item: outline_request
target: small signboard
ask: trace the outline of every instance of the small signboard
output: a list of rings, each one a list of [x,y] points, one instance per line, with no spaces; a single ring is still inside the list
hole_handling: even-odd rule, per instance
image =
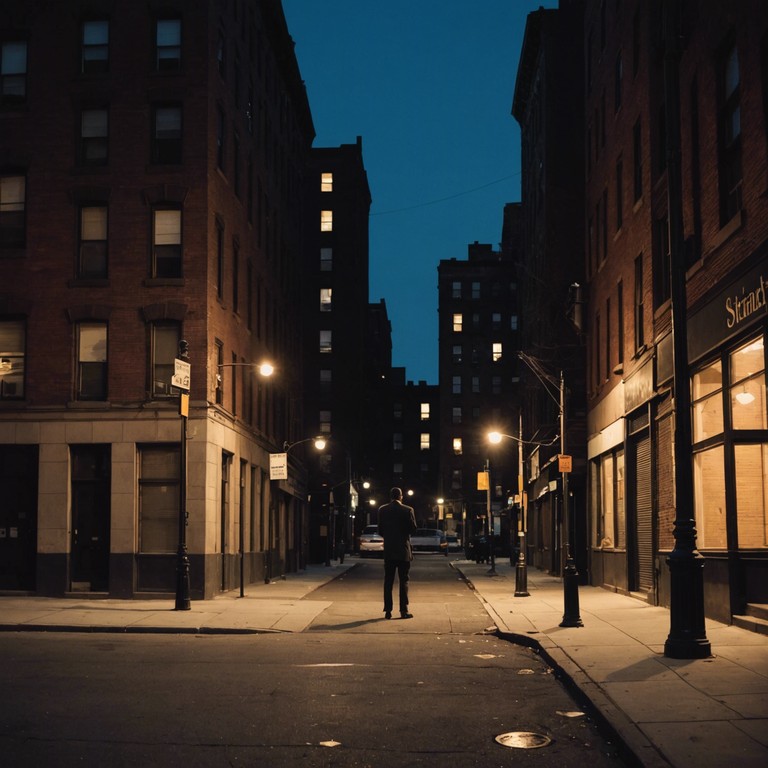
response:
[[[171,380],[171,385],[188,392],[190,388],[190,381],[191,365],[187,362],[177,358],[174,361],[174,373]]]
[[[288,480],[288,455],[286,451],[281,453],[270,453],[270,480]]]
[[[488,474],[485,470],[477,473],[477,490],[489,490],[489,483]]]
[[[572,473],[572,456],[570,455],[560,454],[558,457],[558,468],[559,472],[564,473]]]

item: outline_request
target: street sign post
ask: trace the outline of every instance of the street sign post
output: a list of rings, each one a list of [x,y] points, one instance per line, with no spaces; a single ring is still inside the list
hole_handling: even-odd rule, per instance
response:
[[[188,392],[190,388],[190,381],[191,367],[190,363],[180,359],[176,358],[174,360],[174,373],[171,380],[171,385]]]

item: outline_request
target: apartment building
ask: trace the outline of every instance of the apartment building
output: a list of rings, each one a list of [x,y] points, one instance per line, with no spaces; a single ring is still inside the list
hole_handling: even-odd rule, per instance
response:
[[[126,0],[56,3],[22,0],[0,8],[0,135],[0,474],[8,502],[0,505],[0,588],[50,595],[85,592],[122,597],[171,594],[177,584],[180,539],[186,539],[192,597],[202,598],[299,568],[306,559],[308,508],[303,445],[290,452],[289,479],[270,481],[270,455],[304,438],[301,386],[303,350],[300,318],[304,175],[315,130],[279,0],[134,2]],[[191,379],[174,388],[175,361],[188,351]],[[258,378],[255,364],[268,359],[276,371],[269,381]],[[189,386],[188,417],[180,418],[180,395]]]

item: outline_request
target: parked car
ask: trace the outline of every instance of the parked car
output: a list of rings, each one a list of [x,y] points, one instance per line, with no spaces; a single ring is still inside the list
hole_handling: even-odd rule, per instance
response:
[[[436,529],[417,529],[411,537],[411,544],[414,552],[435,552],[447,555],[448,546],[446,536],[443,531]]]
[[[447,543],[447,547],[448,551],[459,551],[462,549],[462,545],[460,537],[455,534],[449,533],[446,535]]]
[[[359,539],[359,552],[361,557],[366,557],[370,555],[383,555],[384,545],[383,537],[379,534],[377,525],[370,525],[365,527]]]

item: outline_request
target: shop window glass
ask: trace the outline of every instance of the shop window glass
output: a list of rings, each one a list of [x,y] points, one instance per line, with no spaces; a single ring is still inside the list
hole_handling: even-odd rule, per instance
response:
[[[735,445],[735,467],[739,548],[768,548],[768,444]]]
[[[722,366],[720,361],[718,360],[695,374],[692,381],[693,441],[698,442],[723,432],[722,381]]]
[[[766,410],[766,388],[764,364],[764,348],[763,339],[759,338],[744,345],[730,354],[730,401],[732,425],[734,429],[768,429]]]
[[[697,544],[700,549],[725,549],[727,545],[726,528],[724,450],[722,445],[706,451],[700,452],[694,455],[694,504],[697,533]]]
[[[178,521],[180,480],[180,454],[178,446],[146,447],[140,449],[139,504],[139,544],[141,553],[171,553],[175,551],[178,541]]]

